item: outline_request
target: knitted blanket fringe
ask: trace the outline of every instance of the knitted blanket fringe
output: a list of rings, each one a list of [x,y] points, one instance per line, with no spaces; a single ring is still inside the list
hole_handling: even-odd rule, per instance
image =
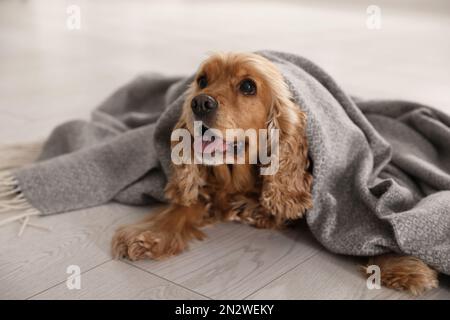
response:
[[[32,142],[28,143],[22,143],[7,145],[0,145],[0,172],[3,171],[21,167],[24,165],[29,164],[33,162],[37,159],[40,154],[43,147],[43,142]]]
[[[21,167],[36,160],[42,150],[43,142],[37,142],[33,143],[26,143],[10,145],[0,146],[0,215],[4,215],[8,217],[0,219],[0,227],[15,222],[22,222],[17,236],[21,236],[28,225],[39,229],[49,230],[49,228],[30,223],[30,217],[42,214],[28,202],[23,195],[20,189],[18,181],[12,174],[10,170]]]

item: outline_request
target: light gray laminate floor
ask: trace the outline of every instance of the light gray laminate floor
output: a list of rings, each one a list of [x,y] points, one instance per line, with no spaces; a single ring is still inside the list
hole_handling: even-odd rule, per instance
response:
[[[56,124],[72,118],[87,118],[91,109],[117,87],[143,71],[156,71],[171,74],[189,74],[211,50],[233,50],[250,51],[264,48],[294,52],[307,56],[324,67],[351,93],[370,98],[401,98],[433,105],[450,113],[450,42],[449,4],[437,0],[432,7],[423,5],[416,9],[404,0],[393,6],[387,1],[379,1],[382,11],[382,29],[370,30],[365,26],[367,2],[337,6],[320,0],[316,7],[296,2],[240,2],[182,1],[158,3],[142,1],[74,1],[0,1],[0,143],[42,140]],[[137,220],[152,209],[109,204],[101,207],[36,219],[32,222],[52,228],[50,232],[28,227],[22,237],[17,237],[19,223],[0,227],[0,299],[73,299],[82,298],[119,299],[148,298],[199,299],[314,299],[410,299],[408,295],[387,289],[369,290],[357,267],[363,260],[329,254],[317,243],[304,225],[284,232],[258,230],[232,223],[209,227],[206,241],[193,243],[190,250],[175,258],[162,262],[146,261],[135,263],[112,260],[109,251],[110,236],[118,225]],[[66,8],[70,3],[81,7],[81,30],[69,31],[66,27]],[[67,290],[68,265],[78,265],[82,270],[81,290]],[[450,299],[449,278],[442,278],[441,287],[421,297],[427,299]]]

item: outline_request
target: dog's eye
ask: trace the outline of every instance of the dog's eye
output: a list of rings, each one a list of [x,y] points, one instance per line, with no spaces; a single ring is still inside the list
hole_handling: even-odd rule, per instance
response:
[[[239,90],[245,95],[252,95],[256,94],[256,84],[253,80],[249,79],[245,79],[240,83],[239,88]]]
[[[207,87],[208,83],[206,76],[201,76],[197,79],[197,83],[200,89],[203,89]]]

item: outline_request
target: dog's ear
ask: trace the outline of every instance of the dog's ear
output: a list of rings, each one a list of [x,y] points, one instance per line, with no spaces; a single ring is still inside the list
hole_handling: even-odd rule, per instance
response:
[[[277,220],[282,221],[288,219],[296,219],[302,217],[306,210],[312,207],[311,187],[312,181],[312,177],[308,170],[309,165],[308,152],[308,147],[306,135],[306,115],[302,112],[298,106],[287,97],[275,97],[272,106],[268,119],[268,127],[269,139],[273,138],[271,129],[278,129],[278,148],[271,150],[272,161],[278,161],[278,170],[269,174],[262,175],[263,182],[260,203],[275,216]]]
[[[193,150],[191,150],[188,163],[175,164],[172,158],[171,169],[171,174],[165,189],[165,197],[173,203],[188,206],[195,204],[198,200],[199,196],[199,189],[203,182],[201,169],[194,161],[192,154]],[[180,129],[185,129],[187,133],[187,121],[186,108],[183,108],[183,113],[173,130]],[[172,141],[171,144],[172,149],[179,143],[176,141]],[[189,148],[191,148],[191,143],[189,140]],[[190,133],[188,138],[191,139]]]

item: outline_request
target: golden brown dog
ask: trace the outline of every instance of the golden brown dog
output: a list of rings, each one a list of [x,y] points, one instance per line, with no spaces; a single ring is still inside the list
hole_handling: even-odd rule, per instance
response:
[[[290,92],[282,76],[274,64],[261,56],[254,54],[231,53],[213,55],[200,66],[195,79],[188,91],[182,114],[175,129],[187,129],[194,135],[194,121],[202,121],[205,128],[213,128],[224,134],[226,129],[279,129],[279,149],[275,156],[279,164],[279,170],[273,175],[260,175],[261,163],[226,164],[210,166],[192,163],[173,165],[170,179],[166,188],[166,195],[170,203],[168,207],[141,222],[118,229],[113,239],[112,248],[114,257],[126,257],[132,260],[147,258],[158,259],[178,254],[184,250],[191,239],[204,239],[202,227],[217,221],[239,221],[260,228],[281,228],[291,221],[299,218],[312,206],[311,189],[312,177],[309,171],[308,144],[305,132],[306,116],[292,100]],[[408,290],[415,294],[437,285],[437,274],[420,260],[408,257],[386,255],[378,258],[373,263],[380,265],[383,285],[393,288]],[[232,141],[216,138],[212,152],[223,152],[227,149],[236,147]],[[246,142],[244,148],[244,156],[247,160],[253,155]],[[203,149],[212,145],[201,140]]]

